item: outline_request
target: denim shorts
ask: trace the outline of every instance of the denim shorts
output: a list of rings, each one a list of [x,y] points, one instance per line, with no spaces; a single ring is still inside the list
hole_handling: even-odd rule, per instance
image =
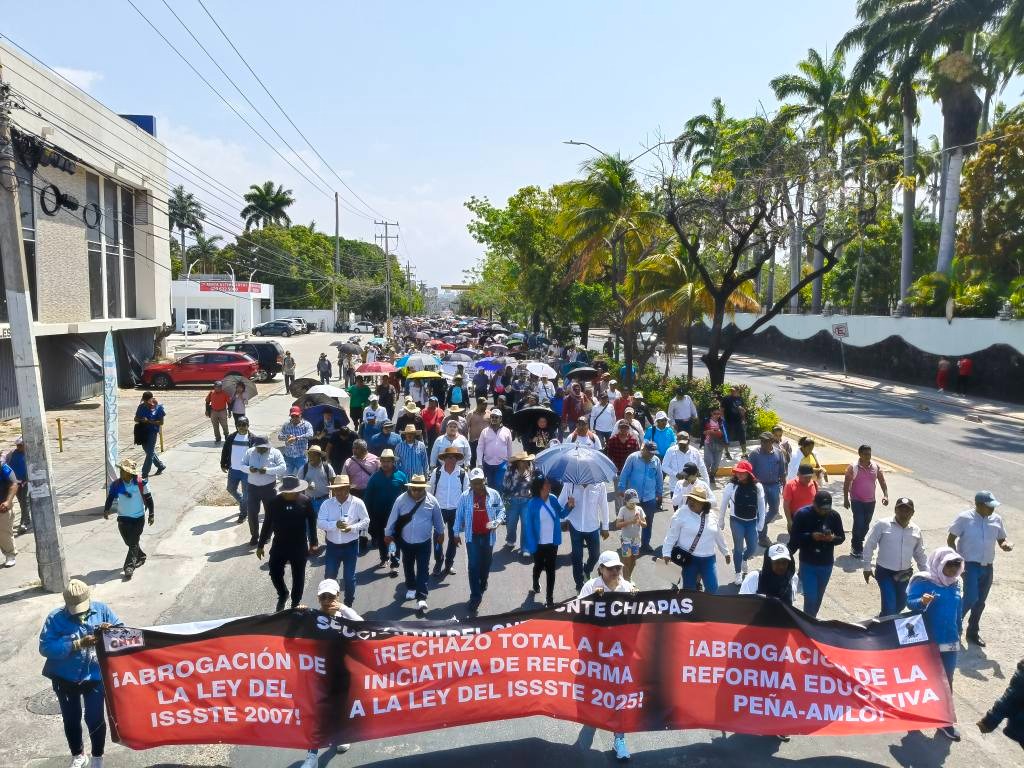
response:
[[[641,546],[639,541],[634,542],[627,540],[622,540],[620,550],[622,556],[631,556],[635,557],[639,555]]]

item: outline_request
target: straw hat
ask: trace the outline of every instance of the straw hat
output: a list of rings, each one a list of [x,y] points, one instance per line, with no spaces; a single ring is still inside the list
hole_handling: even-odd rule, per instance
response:
[[[138,464],[134,461],[126,458],[121,460],[117,465],[118,469],[133,476],[137,476],[139,472]]]
[[[426,478],[422,475],[416,473],[406,484],[406,488],[421,488],[426,489],[428,486]]]
[[[699,485],[694,487],[687,495],[686,499],[691,499],[704,504],[709,503],[711,499],[703,485]]]
[[[465,454],[453,445],[446,448],[439,453],[439,458],[444,459],[448,457],[453,457],[460,460],[465,458]]]
[[[406,425],[402,431],[401,435],[419,434],[419,430],[417,429],[415,425],[410,423]]]
[[[527,453],[526,451],[520,450],[512,455],[509,460],[512,462],[523,461],[532,461],[535,459],[535,455]]]
[[[350,479],[348,475],[340,474],[335,476],[334,480],[327,486],[330,489],[346,487],[350,487]]]

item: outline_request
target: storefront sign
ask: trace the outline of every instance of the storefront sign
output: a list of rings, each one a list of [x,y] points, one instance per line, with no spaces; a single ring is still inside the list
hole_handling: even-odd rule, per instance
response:
[[[233,283],[230,281],[200,281],[198,289],[202,292],[217,292],[248,293],[261,294],[261,283],[252,282],[241,282]]]

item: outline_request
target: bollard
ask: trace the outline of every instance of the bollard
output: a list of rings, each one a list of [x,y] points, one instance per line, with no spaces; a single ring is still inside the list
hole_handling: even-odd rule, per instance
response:
[[[164,442],[163,438],[162,425],[159,431],[159,432],[160,451],[162,455],[163,451],[164,453]]]
[[[59,452],[63,452],[62,420],[59,416],[56,420],[57,428],[58,444],[58,448]]]

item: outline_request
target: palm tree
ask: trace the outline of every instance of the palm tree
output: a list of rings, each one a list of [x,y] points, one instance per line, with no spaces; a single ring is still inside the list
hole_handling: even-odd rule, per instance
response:
[[[211,237],[206,237],[201,234],[197,234],[195,244],[188,249],[185,264],[186,271],[189,264],[199,262],[204,273],[211,274],[217,271],[218,263],[218,257],[221,252],[217,244],[223,239],[219,234]]]
[[[180,231],[181,249],[182,254],[186,253],[185,240],[185,232],[189,231],[198,236],[203,232],[202,222],[206,218],[199,200],[190,192],[186,192],[181,184],[172,189],[172,196],[167,200],[169,222],[168,227],[169,231],[176,229]]]
[[[942,222],[936,268],[938,272],[948,272],[953,262],[961,174],[965,155],[977,138],[983,105],[973,85],[980,75],[973,57],[976,35],[995,24],[1007,6],[1020,4],[1017,0],[859,0],[857,13],[861,21],[843,40],[864,46],[861,58],[865,66],[877,68],[880,63],[895,64],[894,80],[904,84],[924,69],[928,71],[943,112],[943,159],[946,170],[943,188]]]
[[[687,161],[692,161],[691,174],[703,169],[713,173],[721,166],[723,143],[723,133],[727,119],[724,104],[720,98],[716,97],[712,101],[712,113],[695,116],[685,123],[683,132],[673,143],[673,153],[677,158],[681,153]]]
[[[629,162],[617,154],[597,157],[583,164],[584,178],[564,184],[563,205],[559,222],[565,235],[566,249],[572,261],[568,277],[582,280],[607,278],[610,282],[611,292],[620,314],[624,344],[625,380],[627,387],[633,383],[632,369],[635,349],[635,322],[628,318],[631,307],[630,299],[624,288],[626,277],[631,267],[657,246],[659,231],[663,222],[661,214],[653,210]]]
[[[848,112],[847,84],[844,72],[845,62],[843,54],[836,50],[829,59],[823,59],[820,53],[813,48],[808,51],[807,58],[797,64],[798,74],[781,75],[771,80],[770,85],[779,100],[796,97],[800,103],[787,105],[785,112],[792,118],[811,117],[811,128],[820,143],[823,162],[832,157],[837,143],[846,129],[846,119]],[[822,281],[820,277],[813,282],[812,293],[812,312],[817,313],[821,311]],[[824,192],[826,186],[822,183],[818,201],[818,220],[823,221],[825,213]],[[816,250],[814,258],[814,269],[821,269],[823,256]]]
[[[252,184],[249,191],[243,197],[247,204],[241,211],[240,215],[245,221],[246,232],[254,226],[260,228],[271,225],[281,225],[290,226],[291,220],[286,211],[295,202],[292,191],[284,189],[280,184],[275,187],[273,182],[269,180],[260,185]]]

